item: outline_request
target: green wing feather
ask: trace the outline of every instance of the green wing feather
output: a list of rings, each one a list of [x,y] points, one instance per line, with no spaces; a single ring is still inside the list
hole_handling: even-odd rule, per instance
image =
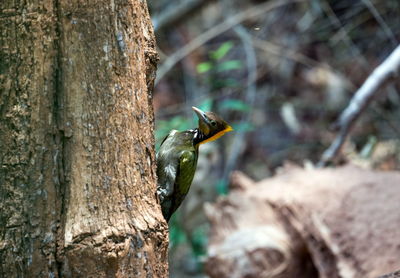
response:
[[[174,192],[172,198],[172,202],[169,214],[166,218],[168,221],[170,217],[176,210],[180,205],[184,199],[188,192],[193,179],[196,168],[197,162],[197,154],[193,151],[186,150],[181,153],[179,160],[179,167],[177,168],[176,181],[175,179]]]

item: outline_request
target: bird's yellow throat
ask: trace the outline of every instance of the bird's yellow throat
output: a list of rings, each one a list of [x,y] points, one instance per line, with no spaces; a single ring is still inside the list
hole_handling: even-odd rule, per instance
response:
[[[213,141],[219,138],[224,135],[224,134],[228,132],[233,131],[233,128],[230,126],[228,126],[228,127],[221,131],[217,133],[211,137],[205,140],[200,142],[198,145],[199,145],[209,142]]]

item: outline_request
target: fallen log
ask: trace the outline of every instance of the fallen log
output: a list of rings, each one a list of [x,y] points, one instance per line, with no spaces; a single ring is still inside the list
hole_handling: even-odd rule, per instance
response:
[[[317,169],[308,170],[292,166],[285,167],[283,171],[274,177],[258,182],[252,181],[241,173],[235,173],[232,177],[232,192],[214,204],[205,205],[205,210],[211,224],[211,231],[209,243],[209,252],[205,267],[208,276],[221,278],[250,277],[361,278],[377,277],[400,269],[400,172],[383,172],[363,169],[349,165],[339,168]]]

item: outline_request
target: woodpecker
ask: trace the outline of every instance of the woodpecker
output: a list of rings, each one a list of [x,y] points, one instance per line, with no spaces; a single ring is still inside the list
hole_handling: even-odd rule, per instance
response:
[[[157,164],[157,172],[158,180],[157,193],[161,206],[163,215],[167,222],[183,201],[189,190],[196,170],[199,150],[200,145],[217,139],[226,133],[232,131],[232,127],[219,116],[212,112],[205,112],[195,107],[192,107],[198,118],[198,128],[190,130],[182,131],[172,130],[162,142],[159,150],[156,156]]]

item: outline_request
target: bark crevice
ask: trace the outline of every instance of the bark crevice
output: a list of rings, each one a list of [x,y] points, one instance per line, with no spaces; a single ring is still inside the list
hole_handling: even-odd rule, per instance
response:
[[[64,246],[64,230],[67,201],[67,197],[66,195],[68,186],[67,181],[68,171],[67,167],[68,163],[68,152],[66,147],[70,136],[66,136],[67,131],[65,130],[67,126],[65,119],[65,106],[63,92],[63,76],[62,63],[63,55],[61,42],[62,34],[62,13],[59,0],[53,0],[55,29],[54,46],[55,55],[53,68],[54,70],[54,75],[53,108],[52,106],[54,127],[53,133],[54,143],[57,149],[54,159],[54,163],[56,164],[57,172],[55,175],[57,177],[57,181],[55,185],[57,194],[56,205],[58,209],[56,236],[55,257],[57,273],[58,277],[63,277],[63,270],[65,257]]]

